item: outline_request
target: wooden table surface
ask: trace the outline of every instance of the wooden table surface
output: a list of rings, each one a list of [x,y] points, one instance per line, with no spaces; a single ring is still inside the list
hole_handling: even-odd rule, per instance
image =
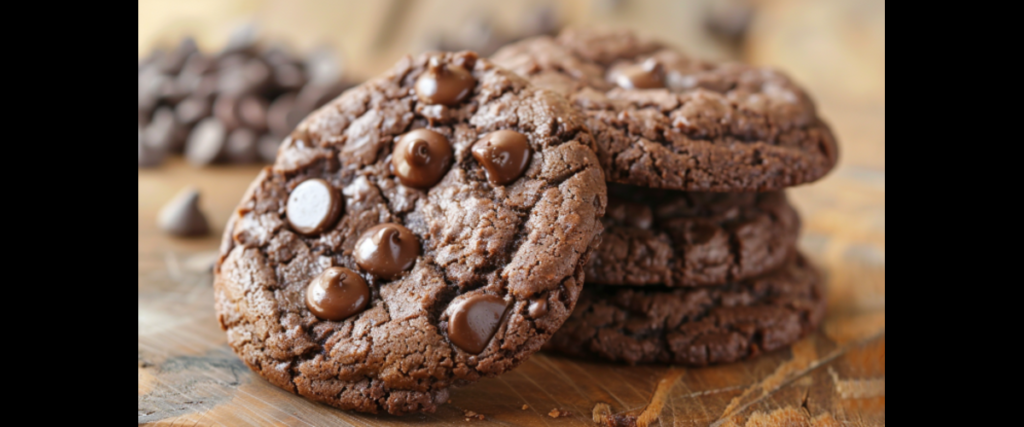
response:
[[[483,424],[546,426],[591,426],[612,416],[636,417],[641,425],[750,426],[838,426],[885,425],[885,284],[884,1],[779,0],[763,2],[741,57],[749,62],[780,65],[810,89],[841,142],[841,166],[819,182],[788,191],[803,219],[802,250],[827,273],[829,313],[820,330],[791,347],[745,362],[700,369],[655,365],[632,367],[538,353],[514,371],[452,391],[450,403],[434,414],[402,417],[348,413],[306,400],[277,388],[255,375],[232,353],[214,317],[210,268],[225,221],[259,168],[231,166],[196,169],[175,158],[161,168],[138,171],[138,424],[167,425],[456,425]],[[202,191],[201,205],[214,230],[210,237],[196,239],[177,239],[160,233],[155,224],[156,211],[186,185],[195,185]],[[647,22],[651,13],[640,10],[623,22]],[[394,59],[367,62],[374,72]],[[146,15],[140,2],[140,50]],[[652,26],[654,32],[670,33],[665,24]]]

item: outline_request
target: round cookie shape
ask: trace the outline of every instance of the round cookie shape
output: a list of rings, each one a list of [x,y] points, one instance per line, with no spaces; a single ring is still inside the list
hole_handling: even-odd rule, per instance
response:
[[[800,218],[782,192],[752,193],[725,193],[685,192],[644,188],[619,184],[609,184],[609,200],[601,246],[596,249],[586,268],[587,283],[636,286],[659,285],[671,287],[710,286],[753,277],[778,268],[794,254],[800,228]]]
[[[800,255],[796,255],[779,269],[755,278],[719,286],[682,289],[658,287],[639,288],[587,285],[572,316],[546,345],[545,349],[577,357],[595,358],[632,364],[653,362],[695,366],[734,362],[787,346],[817,328],[824,315],[825,303],[820,273]]]
[[[539,349],[570,314],[583,285],[584,267],[600,235],[607,196],[605,180],[584,117],[560,95],[534,88],[527,80],[466,52],[429,54],[405,58],[384,75],[353,88],[304,119],[282,143],[274,165],[263,170],[250,187],[227,225],[215,271],[215,297],[218,320],[231,347],[247,365],[276,386],[317,401],[348,410],[397,414],[431,412],[448,399],[448,389],[509,371]],[[405,135],[423,130],[442,136],[451,149],[450,162],[430,185],[407,185],[394,165]],[[346,268],[365,281],[368,291],[366,305],[337,316],[318,315],[308,302],[311,284],[327,270]],[[487,170],[472,154],[474,143],[501,130],[523,135],[530,154],[517,178],[500,186],[490,181]],[[303,183],[319,179],[338,191],[341,214],[312,233],[300,232],[288,220],[289,198]],[[472,79],[472,87],[455,102],[424,102],[416,83],[436,65],[447,70],[462,68]],[[356,282],[354,276],[346,276],[341,288]]]
[[[801,87],[776,70],[735,63],[716,64],[690,58],[678,51],[643,39],[628,31],[567,29],[556,38],[545,36],[528,39],[504,47],[491,57],[495,63],[529,78],[533,84],[564,94],[586,115],[588,125],[597,142],[599,157],[609,182],[672,190],[728,192],[772,191],[817,180],[830,171],[836,163],[839,149],[829,127],[818,117],[814,103]]]

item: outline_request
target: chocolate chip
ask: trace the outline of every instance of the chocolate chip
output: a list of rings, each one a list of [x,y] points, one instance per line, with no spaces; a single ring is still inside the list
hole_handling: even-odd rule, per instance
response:
[[[183,124],[189,126],[193,125],[200,120],[209,116],[211,112],[211,105],[208,99],[200,97],[190,97],[179,103],[175,108],[175,114],[178,121]]]
[[[445,136],[433,131],[425,129],[417,129],[401,136],[395,147],[392,159],[392,170],[404,186],[425,189],[434,185],[443,177],[450,167],[453,157],[451,144]]]
[[[143,130],[140,126],[138,129],[138,167],[145,168],[158,166],[163,160],[165,156],[164,152],[148,146],[144,141],[144,134]]]
[[[266,101],[261,98],[254,96],[246,96],[239,101],[237,109],[238,116],[242,124],[258,132],[266,131],[267,127],[267,110],[268,106]]]
[[[273,68],[274,82],[279,88],[286,90],[299,90],[306,82],[306,77],[301,69],[297,65],[290,63],[286,63],[282,64],[276,65]]]
[[[404,272],[412,267],[420,253],[420,243],[418,237],[405,227],[398,224],[386,223],[375,226],[364,232],[356,243],[353,256],[359,267],[384,280],[391,280],[397,278]]]
[[[157,220],[159,228],[167,233],[178,236],[197,236],[206,235],[209,231],[207,220],[198,207],[199,191],[192,186],[184,189],[160,210]]]
[[[238,98],[230,95],[220,95],[213,104],[213,114],[229,130],[234,129],[240,126],[241,122],[238,116]]]
[[[548,303],[547,299],[543,297],[539,297],[530,301],[528,308],[528,313],[530,317],[536,319],[545,316],[548,312]]]
[[[433,57],[430,61],[428,68],[416,81],[415,88],[418,97],[421,102],[432,104],[455,105],[467,97],[475,85],[475,79],[465,68],[451,64],[444,64],[439,57]]]
[[[334,225],[343,210],[343,203],[339,191],[326,181],[322,179],[308,179],[297,186],[292,191],[287,201],[286,216],[291,228],[302,234],[311,235],[319,233]]]
[[[327,46],[320,46],[311,51],[306,60],[305,65],[311,83],[319,85],[328,85],[333,84],[341,80],[342,74],[342,66],[341,61],[333,49]]]
[[[344,86],[340,83],[323,84],[312,82],[305,86],[298,92],[294,108],[301,113],[299,120],[317,108],[325,104],[340,95],[344,91]]]
[[[483,351],[496,331],[507,306],[506,302],[497,296],[485,294],[479,294],[467,297],[462,300],[452,313],[447,326],[448,337],[451,342],[460,348],[470,353],[477,354]]]
[[[271,134],[267,134],[259,138],[257,145],[257,152],[262,160],[267,163],[274,163],[278,149],[283,138]]]
[[[226,141],[227,131],[224,125],[216,118],[207,118],[200,122],[193,130],[186,145],[185,156],[189,163],[195,166],[203,166],[217,161],[221,156]]]
[[[353,271],[343,267],[330,267],[311,281],[307,288],[306,295],[306,305],[315,316],[322,319],[334,321],[340,321],[364,310],[370,298],[369,288],[365,280]]]
[[[625,67],[615,73],[614,80],[616,84],[625,89],[643,89],[660,88],[664,87],[664,70],[662,65],[654,59],[650,58],[640,64]]]
[[[151,121],[145,129],[144,141],[149,147],[162,152],[180,152],[184,144],[185,138],[185,129],[178,123],[173,110],[169,107],[162,107],[154,113]]]
[[[518,179],[525,170],[529,162],[531,151],[527,137],[521,133],[510,130],[499,130],[488,134],[475,143],[472,149],[473,156],[486,170],[488,179],[493,185],[505,185]]]
[[[631,202],[613,197],[609,197],[606,212],[606,217],[620,224],[642,229],[649,229],[653,223],[653,213],[650,207],[645,204]]]
[[[269,105],[267,112],[267,125],[270,131],[277,135],[286,135],[290,133],[298,123],[295,117],[292,113],[295,105],[296,95],[291,93],[282,94]]]
[[[252,163],[258,160],[259,156],[257,152],[257,135],[253,130],[246,128],[240,128],[231,132],[227,140],[224,150],[224,157],[228,162],[239,164]]]

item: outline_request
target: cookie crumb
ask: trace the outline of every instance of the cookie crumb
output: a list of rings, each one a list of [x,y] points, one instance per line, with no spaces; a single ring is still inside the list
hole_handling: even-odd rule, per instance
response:
[[[475,411],[466,410],[464,414],[466,417],[471,418],[476,417],[477,413],[473,412]]]
[[[572,415],[571,411],[561,410],[557,408],[553,408],[548,414],[549,417],[553,418],[557,418],[568,417]]]
[[[521,408],[522,410],[526,410],[530,408],[529,407],[527,404],[524,404]]]
[[[593,420],[598,423],[604,423],[608,419],[611,414],[611,410],[609,405],[605,403],[597,403],[593,409],[592,414]]]

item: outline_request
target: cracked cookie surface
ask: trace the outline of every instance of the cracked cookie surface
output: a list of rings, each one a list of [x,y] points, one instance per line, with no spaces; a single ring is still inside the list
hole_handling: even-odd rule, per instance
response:
[[[724,193],[686,192],[652,189],[609,183],[609,205],[603,221],[605,226],[601,244],[595,251],[586,267],[587,284],[690,286],[718,285],[759,275],[779,267],[794,253],[800,226],[799,217],[782,192],[750,193]]]
[[[587,116],[587,123],[597,140],[598,154],[609,182],[678,190],[727,192],[776,190],[820,179],[835,165],[839,151],[829,127],[818,116],[811,98],[786,76],[775,70],[736,63],[715,64],[689,58],[676,50],[643,39],[628,31],[567,29],[556,38],[544,36],[508,45],[491,56],[495,63],[529,78],[533,84],[565,94]]]
[[[537,350],[571,313],[582,286],[584,266],[600,232],[606,201],[605,180],[582,116],[560,96],[535,88],[520,77],[465,52],[406,57],[385,75],[351,90],[306,118],[282,145],[275,164],[256,177],[227,226],[214,276],[217,318],[231,346],[248,366],[274,384],[299,395],[344,409],[397,414],[433,411],[448,398],[448,388],[506,372]],[[524,134],[531,152],[519,177],[502,185],[493,184],[471,151],[475,143],[500,129]],[[306,304],[331,304],[330,293],[358,282],[368,301],[358,292],[344,297],[359,303],[341,310],[323,310],[346,318],[336,321],[317,318]],[[397,253],[364,253],[363,233],[384,222],[398,225],[375,239],[406,239],[390,248]],[[402,136],[423,128],[433,131],[408,142],[407,166],[395,159],[395,148]],[[481,313],[495,316],[488,334],[478,334]],[[410,177],[406,169],[429,165],[431,174]],[[289,216],[291,203],[303,203],[303,196],[323,203],[308,202]],[[316,277],[318,293],[307,302],[307,289]],[[304,182],[310,188],[294,198],[289,197]],[[300,232],[290,221],[314,224]],[[409,231],[420,247],[407,248]],[[458,331],[458,339],[449,338],[449,329]],[[327,205],[340,199],[338,210]],[[434,81],[420,79],[430,73]]]
[[[825,303],[820,274],[802,256],[797,255],[779,269],[756,278],[720,286],[682,289],[660,288],[636,288],[612,286],[588,285],[571,317],[546,345],[545,349],[579,357],[590,357],[633,364],[657,362],[696,366],[733,362],[787,346],[815,329],[824,315]]]

